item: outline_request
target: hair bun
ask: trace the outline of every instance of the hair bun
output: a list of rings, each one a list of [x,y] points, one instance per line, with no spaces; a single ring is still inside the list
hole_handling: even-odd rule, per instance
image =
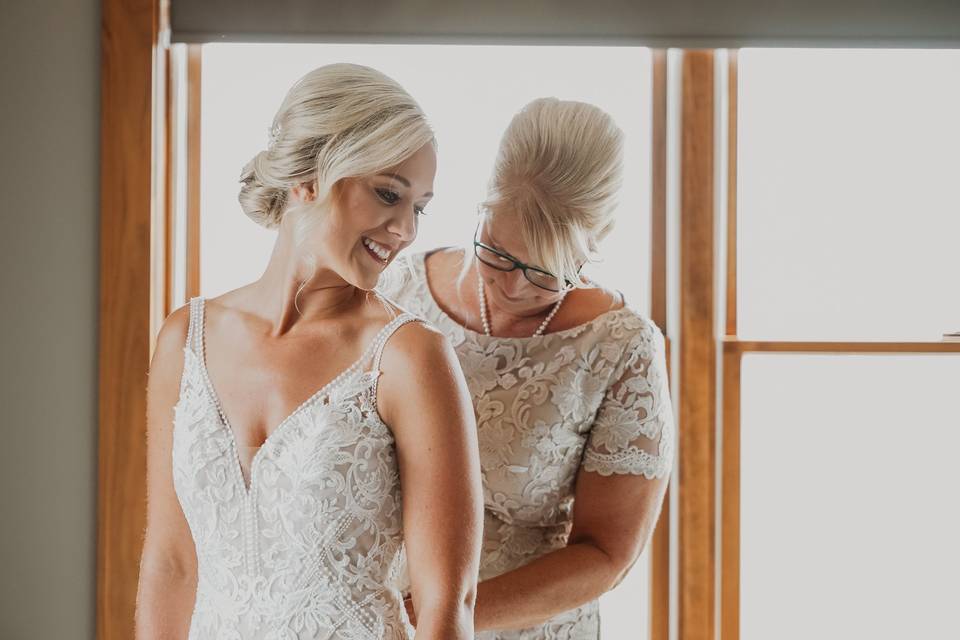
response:
[[[243,185],[240,190],[238,200],[245,214],[258,224],[269,229],[276,228],[279,224],[287,199],[287,188],[267,185],[264,176],[270,174],[266,169],[270,160],[268,150],[262,150],[247,163],[241,172],[240,181]]]

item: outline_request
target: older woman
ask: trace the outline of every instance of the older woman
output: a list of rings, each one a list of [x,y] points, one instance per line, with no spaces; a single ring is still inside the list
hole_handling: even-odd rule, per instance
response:
[[[476,637],[486,640],[594,639],[599,636],[598,596],[617,585],[638,557],[655,526],[668,480],[673,454],[673,418],[664,361],[664,340],[658,328],[616,293],[580,275],[580,270],[613,226],[612,212],[621,177],[622,133],[608,115],[592,105],[549,98],[535,100],[514,117],[501,142],[487,201],[483,204],[471,251],[450,248],[411,256],[401,279],[390,290],[398,303],[436,325],[451,339],[467,379],[478,423],[485,506],[484,539],[475,616]]]

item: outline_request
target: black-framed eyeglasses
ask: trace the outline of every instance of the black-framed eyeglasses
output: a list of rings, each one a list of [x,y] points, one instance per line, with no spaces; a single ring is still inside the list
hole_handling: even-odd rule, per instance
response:
[[[532,284],[540,288],[553,292],[558,292],[575,287],[574,283],[564,278],[562,287],[559,279],[554,275],[540,268],[526,264],[478,240],[480,226],[478,225],[473,244],[476,257],[487,266],[500,271],[509,272],[519,268],[527,280]]]

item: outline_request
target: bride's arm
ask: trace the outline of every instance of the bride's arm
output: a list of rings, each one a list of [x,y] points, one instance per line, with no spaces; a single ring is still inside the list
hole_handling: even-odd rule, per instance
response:
[[[173,640],[187,637],[197,584],[196,552],[192,537],[174,490],[171,457],[173,421],[173,407],[177,400],[183,364],[183,347],[187,331],[189,307],[183,307],[170,315],[161,329],[150,368],[147,393],[147,521],[139,575],[135,620],[135,636],[137,640]]]
[[[412,592],[417,613],[417,640],[472,640],[474,631],[473,619],[482,530],[482,499],[479,458],[474,413],[458,360],[448,342],[441,334],[419,323],[410,323],[398,331],[384,352],[378,396],[379,411],[395,435],[401,479],[404,535]]]

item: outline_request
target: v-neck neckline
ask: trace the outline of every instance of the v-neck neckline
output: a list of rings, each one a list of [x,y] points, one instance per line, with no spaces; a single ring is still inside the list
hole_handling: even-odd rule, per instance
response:
[[[252,495],[256,478],[255,473],[257,463],[268,446],[272,444],[287,425],[303,411],[323,398],[328,398],[335,384],[348,380],[351,376],[373,373],[361,369],[363,362],[372,357],[387,330],[400,319],[409,314],[401,314],[392,320],[380,330],[358,359],[304,400],[285,417],[269,432],[261,445],[257,447],[247,446],[256,450],[250,462],[249,470],[250,482],[246,481],[240,456],[240,450],[234,429],[227,418],[220,398],[210,377],[206,362],[205,321],[205,298],[199,296],[195,321],[196,325],[198,350],[191,344],[191,348],[194,352],[208,398],[216,411],[219,426],[226,431],[234,454],[234,467],[239,482],[247,499]]]

